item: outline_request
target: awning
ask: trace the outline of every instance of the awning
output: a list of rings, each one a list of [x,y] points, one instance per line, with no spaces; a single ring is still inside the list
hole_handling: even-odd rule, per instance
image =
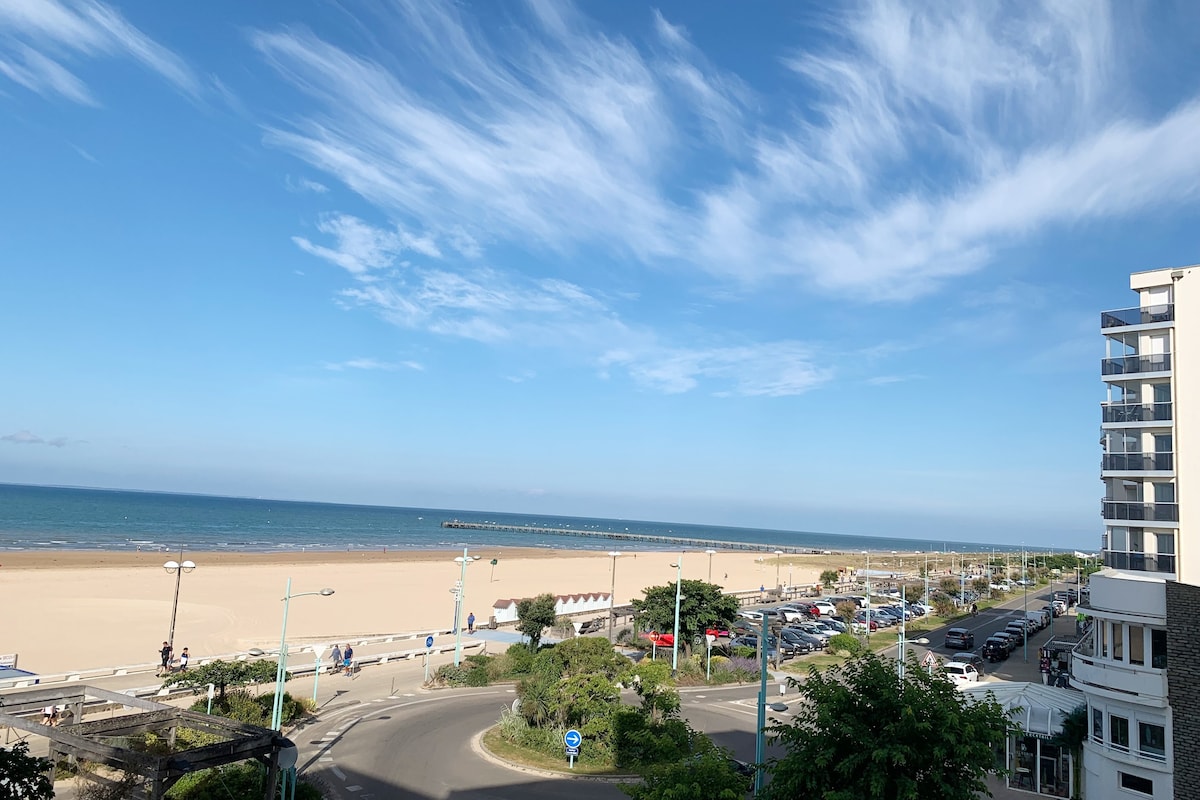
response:
[[[1076,690],[1029,682],[988,681],[962,687],[963,694],[972,699],[986,699],[989,693],[1026,735],[1049,739],[1060,732],[1065,716],[1086,701],[1083,694]]]

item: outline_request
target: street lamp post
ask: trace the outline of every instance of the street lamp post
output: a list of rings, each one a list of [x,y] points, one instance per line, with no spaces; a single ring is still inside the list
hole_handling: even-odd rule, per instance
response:
[[[181,547],[179,563],[173,560],[165,562],[163,566],[165,571],[169,574],[174,574],[176,578],[168,640],[168,646],[173,648],[173,639],[176,625],[177,611],[182,573],[189,573],[196,568],[196,564],[189,560],[183,560],[183,551]]]
[[[674,615],[674,625],[672,655],[672,678],[676,677],[677,673],[677,666],[679,639],[679,627],[681,592],[681,579],[682,559],[683,553],[681,553],[679,559],[674,565],[677,570],[677,580]]]
[[[714,549],[710,548],[705,550],[705,552],[708,556],[708,581],[711,585],[712,581],[712,562],[713,556],[717,551]]]
[[[454,666],[459,666],[461,662],[462,650],[462,635],[461,614],[465,600],[465,586],[466,568],[468,564],[479,559],[481,557],[468,555],[468,548],[464,547],[462,556],[455,557],[454,561],[460,563],[460,578],[456,595],[456,604],[454,624],[456,640],[455,646]]]
[[[778,712],[786,711],[789,707],[782,703],[773,703],[768,706],[767,699],[768,655],[768,616],[763,614],[759,651],[760,665],[760,684],[757,708],[757,720],[754,786],[754,797],[759,797],[765,782],[765,738],[766,712],[768,708]]]
[[[1023,550],[1022,553],[1022,572],[1023,594],[1023,606],[1024,616],[1023,621],[1027,625],[1028,615],[1028,584],[1026,554],[1022,543]],[[1023,638],[1023,661],[1028,664],[1028,635]]]
[[[780,561],[783,551],[776,549],[774,553],[776,561],[776,582],[775,586],[777,590],[780,588],[780,573],[781,561]]]
[[[327,596],[334,594],[334,590],[330,588],[325,588],[318,591],[293,594],[291,590],[292,579],[288,577],[285,591],[285,595],[282,599],[284,606],[280,645],[277,666],[276,686],[272,712],[272,730],[281,730],[281,722],[284,688],[286,680],[287,651],[286,632],[291,598],[314,595]]]
[[[871,612],[870,555],[869,551],[862,551],[866,558],[865,576],[866,578],[866,605],[865,634],[868,647],[870,642],[870,632],[872,619]]]
[[[611,579],[610,602],[609,637],[610,643],[614,641],[615,614],[615,571],[616,559],[623,554],[619,551],[609,551],[608,554],[612,560],[611,568],[612,574]]]
[[[908,641],[906,637],[906,614],[901,614],[900,630],[898,640],[898,654],[897,669],[899,681],[903,682],[905,674],[906,645]],[[901,584],[901,590],[902,610],[906,612],[907,608],[905,585]],[[922,637],[911,641],[915,643],[924,645],[929,643],[929,639]]]
[[[927,606],[931,606],[931,600],[929,592],[929,557],[927,552],[925,556],[924,585],[924,593],[922,603]]]

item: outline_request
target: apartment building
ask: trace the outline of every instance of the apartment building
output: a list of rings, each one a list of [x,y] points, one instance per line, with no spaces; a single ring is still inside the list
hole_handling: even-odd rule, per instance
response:
[[[1138,299],[1135,306],[1101,313],[1105,352],[1100,371],[1107,395],[1101,407],[1103,555],[1105,569],[1091,577],[1090,607],[1083,610],[1093,618],[1092,629],[1072,655],[1072,682],[1087,698],[1089,730],[1083,759],[1085,798],[1200,799],[1200,698],[1197,693],[1200,624],[1200,536],[1192,531],[1200,498],[1182,491],[1193,484],[1183,476],[1200,473],[1200,266],[1134,273],[1129,282]]]

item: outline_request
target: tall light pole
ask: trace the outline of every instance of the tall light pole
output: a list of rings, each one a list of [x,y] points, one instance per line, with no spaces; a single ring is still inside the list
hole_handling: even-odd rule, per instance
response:
[[[925,552],[924,588],[924,594],[922,602],[924,605],[932,607],[931,602],[929,584],[929,554]]]
[[[1028,625],[1028,584],[1026,558],[1023,542],[1022,545],[1022,579],[1024,594],[1023,600],[1024,624]],[[1028,635],[1023,637],[1023,658],[1025,663],[1028,663]]]
[[[272,729],[277,731],[281,730],[281,722],[283,702],[284,686],[286,679],[287,651],[286,632],[291,598],[314,595],[329,596],[334,594],[334,590],[330,588],[325,588],[318,591],[293,594],[291,590],[291,578],[289,577],[286,585],[285,594],[282,600],[284,606],[280,645],[277,666],[276,686],[272,712]]]
[[[768,652],[769,618],[764,614],[759,642],[760,676],[760,684],[757,708],[757,720],[754,786],[754,797],[759,797],[765,782],[765,736],[766,714],[768,707],[777,712],[788,711],[788,706],[782,703],[767,704]]]
[[[708,556],[708,581],[711,585],[712,581],[712,563],[713,555],[717,552],[715,549],[709,548],[704,551]]]
[[[469,563],[479,559],[479,556],[472,557],[468,555],[468,548],[464,547],[462,556],[455,557],[454,561],[460,563],[460,578],[456,596],[456,604],[454,624],[456,638],[455,647],[454,666],[459,666],[461,662],[462,646],[462,635],[461,614],[465,600],[465,586],[466,568]]]
[[[173,647],[173,640],[176,624],[177,611],[182,573],[189,573],[196,568],[196,564],[189,560],[183,560],[183,549],[181,548],[179,562],[171,560],[164,563],[163,567],[168,574],[174,574],[176,578],[168,640],[168,646]]]
[[[774,553],[776,561],[776,583],[775,585],[776,589],[780,589],[780,568],[781,564],[780,559],[784,551],[776,549]]]
[[[908,641],[906,637],[906,615],[901,615],[901,625],[898,642],[898,660],[897,667],[898,677],[901,683],[904,683],[905,671],[906,645]],[[902,608],[906,609],[906,596],[905,587],[902,583],[901,591]],[[925,645],[931,641],[923,636],[912,641],[915,643]]]
[[[676,566],[677,572],[677,580],[674,615],[674,623],[672,653],[672,677],[674,678],[677,674],[677,666],[679,639],[679,627],[681,592],[681,580],[682,558],[682,552],[676,563],[671,566]]]
[[[614,641],[615,614],[615,571],[616,559],[623,554],[619,551],[609,551],[608,554],[612,559],[611,568],[612,574],[611,579],[610,602],[609,637],[610,643]]]
[[[865,576],[866,578],[866,622],[865,626],[866,632],[866,641],[869,648],[871,623],[872,621],[871,613],[870,554],[868,550],[862,551],[866,558]]]

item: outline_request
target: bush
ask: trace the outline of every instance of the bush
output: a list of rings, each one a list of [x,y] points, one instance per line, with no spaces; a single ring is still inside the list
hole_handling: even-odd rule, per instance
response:
[[[534,654],[524,644],[518,643],[510,646],[505,654],[508,661],[508,668],[507,672],[509,676],[527,675],[532,671],[534,658]]]
[[[489,685],[489,678],[488,669],[486,665],[472,667],[466,673],[465,685],[469,687],[483,687]]]
[[[757,654],[756,648],[743,645],[739,645],[732,648],[731,651],[732,656],[736,658],[746,658],[753,659]]]
[[[837,653],[842,652],[846,652],[851,655],[855,655],[862,651],[863,646],[858,638],[848,633],[839,633],[831,637],[827,645],[827,651]]]
[[[467,669],[462,666],[456,666],[452,664],[445,664],[438,668],[433,676],[432,683],[438,685],[449,687],[462,687],[467,685]]]
[[[263,766],[253,762],[242,762],[223,767],[201,770],[186,774],[164,794],[171,800],[227,800],[231,797],[240,798],[262,797],[265,793],[267,772]],[[311,784],[300,778],[297,783],[295,795],[298,800],[321,800],[321,793]]]
[[[264,727],[270,726],[274,694],[253,695],[246,689],[230,689],[223,698],[214,699],[211,713],[248,724]],[[298,699],[285,692],[283,698],[281,720],[284,725],[290,724],[310,713],[315,707],[310,698]],[[191,710],[203,713],[208,710],[208,700],[204,698],[197,701],[190,706]]]

